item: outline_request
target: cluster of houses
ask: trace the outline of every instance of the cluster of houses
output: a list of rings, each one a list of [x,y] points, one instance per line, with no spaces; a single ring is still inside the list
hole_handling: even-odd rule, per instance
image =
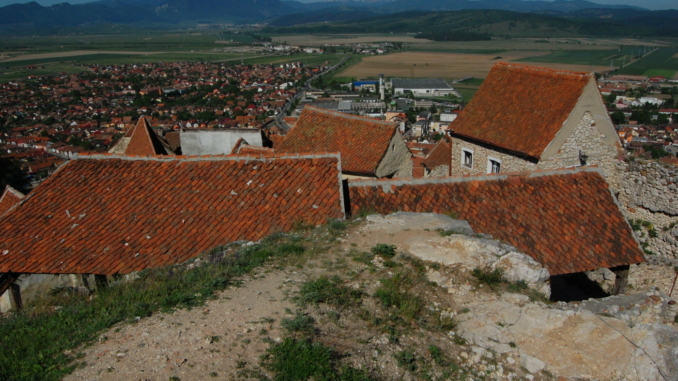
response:
[[[110,276],[127,274],[147,268],[184,262],[215,246],[238,240],[256,240],[274,232],[287,231],[300,222],[317,225],[334,218],[345,218],[362,210],[455,213],[468,220],[474,231],[502,238],[539,262],[555,277],[607,267],[616,274],[616,291],[624,291],[630,265],[646,261],[611,189],[617,162],[623,149],[592,74],[500,63],[495,65],[473,99],[450,126],[449,132],[433,145],[405,140],[401,122],[348,114],[307,105],[289,131],[266,135],[261,130],[238,133],[226,129],[190,131],[183,129],[173,139],[156,134],[151,118],[140,118],[107,154],[79,154],[58,168],[48,182],[44,182],[25,197],[9,189],[0,200],[0,253],[0,291],[8,306],[21,306],[22,285],[65,283],[72,286],[103,285]],[[53,192],[68,193],[70,197],[54,199]],[[177,155],[177,140],[184,155]]]
[[[63,160],[82,152],[106,152],[136,124],[139,115],[147,115],[150,127],[160,136],[173,131],[200,129],[259,129],[269,122],[297,93],[302,80],[326,70],[327,66],[307,67],[298,61],[271,65],[239,65],[231,66],[221,63],[182,62],[178,63],[154,63],[134,65],[93,65],[88,72],[44,77],[29,81],[0,83],[0,156],[17,161],[37,180],[51,173]]]

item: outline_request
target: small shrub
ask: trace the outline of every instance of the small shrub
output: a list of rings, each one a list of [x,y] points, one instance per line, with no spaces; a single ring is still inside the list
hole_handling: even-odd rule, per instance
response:
[[[332,349],[321,344],[305,340],[299,340],[287,337],[281,342],[270,347],[264,356],[262,364],[276,374],[274,380],[282,381],[321,380],[366,381],[375,380],[367,372],[347,366],[341,366],[337,363],[341,355]]]
[[[503,280],[503,269],[499,268],[495,269],[491,271],[483,270],[479,268],[475,268],[470,274],[477,279],[481,283],[486,284],[491,287],[500,284]]]
[[[412,351],[406,350],[398,352],[393,355],[397,362],[399,366],[411,372],[415,372],[417,369],[417,360],[415,355]]]
[[[650,228],[648,231],[648,234],[650,238],[657,238],[658,234],[656,230],[654,228]]]
[[[440,236],[445,237],[453,235],[462,234],[454,230],[447,230],[439,229],[438,231],[440,235]]]
[[[383,262],[384,267],[390,268],[394,268],[399,266],[403,266],[401,264],[392,260],[387,260]]]
[[[343,285],[342,279],[336,276],[330,278],[323,276],[317,279],[305,282],[300,288],[299,295],[297,299],[302,305],[324,303],[340,307],[347,307],[358,302],[361,298],[362,292]]]
[[[453,339],[453,342],[458,345],[464,345],[466,344],[466,340],[462,337],[458,335],[455,335]]]
[[[372,253],[372,254],[381,256],[382,257],[386,259],[387,258],[392,258],[395,256],[396,252],[396,246],[394,245],[382,244],[381,243],[370,249]]]
[[[440,366],[445,367],[449,365],[449,362],[445,357],[441,349],[438,347],[434,345],[430,345],[429,348],[429,352],[432,358],[436,364]]]
[[[282,319],[281,324],[284,329],[291,333],[313,334],[316,330],[315,326],[314,328],[315,319],[311,316],[304,314],[298,312],[295,317],[290,319],[286,318]]]
[[[524,280],[520,280],[516,282],[509,284],[508,289],[509,291],[514,292],[519,292],[528,289],[528,284]]]
[[[377,289],[374,296],[381,301],[382,305],[388,308],[393,307],[398,308],[399,314],[409,319],[415,319],[424,306],[424,302],[422,298],[416,295],[412,294],[404,290],[409,290],[413,284],[410,274],[399,272],[388,278],[381,280],[382,286]]]
[[[329,230],[331,231],[336,230],[345,230],[348,228],[348,224],[344,221],[339,220],[335,219],[333,219],[329,221],[327,225]]]
[[[373,254],[366,252],[359,252],[356,250],[352,250],[349,254],[353,260],[357,262],[362,263],[368,266],[373,266],[372,261],[374,258],[374,254]]]
[[[628,221],[633,231],[640,231],[641,229],[641,225],[639,220],[630,219],[629,221]]]
[[[305,247],[297,243],[286,243],[279,245],[277,248],[278,253],[284,255],[299,255],[305,252]]]

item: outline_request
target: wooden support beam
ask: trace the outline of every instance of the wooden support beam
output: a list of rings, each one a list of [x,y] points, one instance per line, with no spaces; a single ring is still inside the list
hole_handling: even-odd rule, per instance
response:
[[[12,293],[11,297],[13,298],[14,306],[15,310],[21,310],[23,307],[22,299],[21,294],[21,289],[19,284],[13,283],[10,287],[11,293]]]
[[[100,291],[108,287],[108,280],[106,275],[95,274],[95,281],[97,289],[97,291]]]
[[[1,295],[10,288],[11,285],[18,279],[21,274],[15,273],[13,273],[9,272],[11,273],[6,273],[0,274],[0,295]]]
[[[616,267],[610,269],[615,275],[615,284],[612,291],[612,295],[617,295],[625,293],[628,281],[629,271],[630,265],[624,265]]]

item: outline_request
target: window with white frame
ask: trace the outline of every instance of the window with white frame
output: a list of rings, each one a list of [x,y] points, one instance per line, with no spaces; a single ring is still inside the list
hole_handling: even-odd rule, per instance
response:
[[[473,151],[468,149],[462,149],[462,156],[461,158],[462,166],[468,168],[472,168],[473,166]]]
[[[501,160],[491,157],[488,158],[487,169],[487,173],[500,173],[501,169]]]

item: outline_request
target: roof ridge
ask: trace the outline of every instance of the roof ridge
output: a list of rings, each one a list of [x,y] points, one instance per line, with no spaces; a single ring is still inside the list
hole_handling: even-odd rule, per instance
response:
[[[149,155],[145,156],[139,155],[131,155],[104,153],[88,153],[84,154],[76,154],[71,160],[100,160],[115,159],[131,161],[162,161],[166,162],[171,161],[189,162],[200,161],[228,161],[251,160],[262,160],[258,157],[252,157],[248,155],[197,155],[193,156],[185,155]],[[340,156],[338,152],[325,152],[321,153],[281,153],[266,157],[265,160],[269,161],[272,160],[298,159],[339,158]]]
[[[581,72],[552,68],[536,66],[532,66],[523,64],[516,64],[505,62],[497,62],[491,70],[498,69],[506,68],[525,69],[525,73],[536,74],[547,73],[554,74],[587,77],[591,78],[594,76],[593,73],[587,72]]]
[[[324,109],[309,105],[308,105],[303,108],[306,109],[310,109],[310,111],[316,111],[322,113],[344,118],[348,119],[352,119],[374,123],[375,122],[390,126],[397,126],[396,122],[391,122],[378,119],[374,118],[360,116],[343,113],[341,112]]]
[[[496,174],[485,174],[430,178],[410,178],[390,179],[386,178],[380,179],[348,179],[349,186],[364,186],[372,184],[375,185],[395,185],[397,186],[407,184],[412,185],[435,184],[460,183],[474,181],[492,181],[505,180],[511,178],[524,178],[526,179],[540,177],[566,175],[582,173],[597,173],[603,177],[603,170],[594,164],[589,166],[571,167],[552,169],[545,169],[533,171],[520,171]]]
[[[22,199],[27,196],[26,195],[9,185],[6,185],[5,189],[0,199],[1,201],[3,197],[4,198],[7,193],[11,193],[15,196],[21,199]]]

